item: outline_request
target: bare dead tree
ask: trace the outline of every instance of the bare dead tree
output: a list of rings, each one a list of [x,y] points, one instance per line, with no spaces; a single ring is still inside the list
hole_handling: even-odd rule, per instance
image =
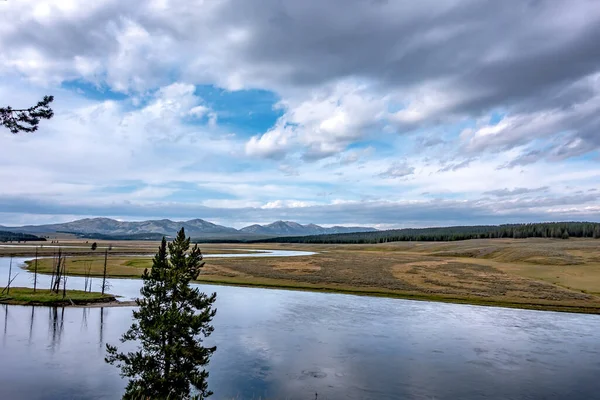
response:
[[[11,277],[12,273],[12,265],[13,255],[11,255],[10,258],[9,270],[8,281],[6,288],[2,291],[3,294],[5,290],[8,296],[10,293],[10,286],[12,281]]]
[[[63,259],[62,275],[63,279],[63,291],[62,295],[63,299],[66,297],[66,286],[67,282],[66,263],[66,259]]]
[[[56,263],[57,258],[56,250],[53,254],[52,263],[51,277],[50,290],[51,291],[53,290],[55,277]]]
[[[103,277],[101,289],[101,293],[104,295],[107,288],[106,276],[107,274],[107,264],[108,250],[105,250],[105,254],[103,272]]]
[[[38,247],[36,246],[35,252],[34,271],[34,283],[33,281],[34,287],[34,293],[36,293],[37,286],[37,282],[38,264]]]
[[[84,278],[84,292],[87,292],[88,288],[89,276],[89,264],[91,263],[87,263],[86,266]]]
[[[60,289],[61,279],[63,270],[64,262],[65,257],[62,256],[62,251],[59,247],[58,254],[56,265],[56,272],[52,291],[53,291],[57,294],[59,293]]]
[[[86,265],[85,273],[84,288],[84,292],[92,292],[92,273],[91,275],[92,265],[93,261],[89,261]]]

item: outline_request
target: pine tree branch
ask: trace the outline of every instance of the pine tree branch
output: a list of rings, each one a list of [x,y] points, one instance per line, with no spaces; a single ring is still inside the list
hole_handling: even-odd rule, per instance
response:
[[[53,96],[44,96],[44,98],[35,105],[26,109],[14,109],[10,106],[0,108],[0,124],[10,130],[14,134],[21,132],[33,132],[37,130],[40,120],[45,119],[50,119],[55,115],[49,105],[53,102],[54,98]]]

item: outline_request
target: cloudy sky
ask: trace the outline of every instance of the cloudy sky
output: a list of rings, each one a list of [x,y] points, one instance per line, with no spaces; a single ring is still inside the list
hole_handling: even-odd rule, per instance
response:
[[[307,223],[394,227],[565,220],[600,220],[600,2],[596,0],[419,0],[152,0],[141,2],[114,0],[9,0],[0,2],[0,106],[28,107],[46,94],[55,95],[55,119],[44,121],[37,133],[15,135],[0,129],[0,225],[68,221],[79,217],[104,216],[134,220],[150,218],[202,219],[237,227],[283,219]]]

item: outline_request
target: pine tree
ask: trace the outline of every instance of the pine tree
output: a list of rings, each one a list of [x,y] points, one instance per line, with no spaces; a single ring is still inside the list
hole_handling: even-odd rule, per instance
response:
[[[210,323],[217,311],[211,307],[216,299],[216,292],[209,296],[190,286],[190,282],[196,279],[204,265],[200,249],[196,245],[189,252],[190,242],[182,228],[173,242],[168,244],[164,238],[154,259],[152,269],[144,271],[141,293],[142,297],[135,301],[140,308],[132,313],[135,321],[121,339],[122,342],[137,340],[142,344],[135,352],[119,353],[116,346],[107,345],[107,353],[106,362],[120,367],[122,376],[130,379],[126,388],[125,399],[149,398],[155,399],[191,399],[192,386],[194,390],[194,398],[203,399],[211,395],[207,383],[208,373],[204,369],[216,347],[204,347],[202,337],[207,337],[214,331]]]

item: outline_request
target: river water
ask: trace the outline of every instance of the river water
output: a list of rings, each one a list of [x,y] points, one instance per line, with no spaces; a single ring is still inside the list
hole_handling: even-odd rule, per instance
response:
[[[209,385],[216,399],[314,399],[317,392],[320,399],[600,399],[600,316],[534,311],[319,293],[206,285],[201,285],[202,291],[217,292],[215,331],[206,344],[218,346],[209,366]],[[0,305],[0,399],[118,399],[125,385],[116,368],[104,363],[105,343],[119,344],[118,339],[131,323],[131,307],[113,308],[54,308]],[[111,279],[111,292],[130,298],[136,297],[141,281],[128,279]],[[31,286],[30,275],[16,267],[19,274],[14,286]],[[0,279],[5,280],[8,273],[8,259],[0,257]],[[79,284],[76,277],[70,277],[68,286]],[[23,261],[15,258],[15,266]]]

